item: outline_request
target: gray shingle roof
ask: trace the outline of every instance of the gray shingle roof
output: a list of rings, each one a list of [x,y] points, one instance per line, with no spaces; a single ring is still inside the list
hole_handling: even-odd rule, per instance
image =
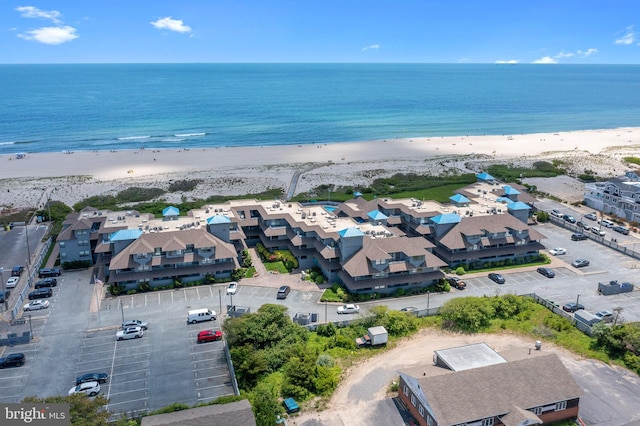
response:
[[[236,402],[212,405],[163,414],[148,416],[142,418],[141,426],[163,426],[167,425],[186,426],[223,426],[232,425],[255,426],[256,422],[250,404],[247,399]]]
[[[573,378],[556,354],[548,354],[485,367],[418,379],[421,389],[434,412],[439,425],[457,424],[498,415],[502,416],[510,412],[514,406],[527,409],[581,397],[584,392]]]

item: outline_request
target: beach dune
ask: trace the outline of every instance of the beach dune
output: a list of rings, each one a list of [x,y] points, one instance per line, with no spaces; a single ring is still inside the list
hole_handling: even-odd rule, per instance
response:
[[[279,187],[286,190],[295,171],[305,171],[299,181],[296,192],[302,192],[322,184],[349,186],[367,184],[374,178],[400,173],[426,173],[439,174],[447,170],[457,170],[461,172],[480,171],[490,163],[529,164],[538,160],[561,160],[570,171],[578,174],[588,170],[604,177],[621,175],[627,167],[622,160],[625,156],[640,155],[640,128],[621,128],[615,129],[533,134],[473,136],[400,138],[375,141],[252,147],[153,149],[114,151],[87,151],[28,154],[19,160],[15,155],[2,155],[3,166],[0,170],[0,207],[37,207],[43,197],[62,201],[69,205],[93,195],[110,194],[131,186],[151,186],[162,187],[172,180],[189,179],[203,179],[194,194],[186,194],[189,198],[205,198],[211,195],[232,195],[256,193],[268,188]],[[177,200],[185,194],[179,194]]]

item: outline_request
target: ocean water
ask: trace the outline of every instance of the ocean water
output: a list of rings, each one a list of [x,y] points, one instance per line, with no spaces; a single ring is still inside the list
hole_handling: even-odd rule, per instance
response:
[[[621,65],[363,64],[76,64],[72,65],[0,65],[0,153],[168,148],[279,145],[378,140],[402,137],[533,133],[640,126],[640,66]]]

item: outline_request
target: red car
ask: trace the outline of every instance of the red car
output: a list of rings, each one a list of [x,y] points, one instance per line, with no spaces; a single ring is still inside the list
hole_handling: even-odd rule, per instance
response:
[[[197,343],[202,343],[220,340],[222,339],[222,334],[220,330],[205,330],[200,332],[199,331],[197,338]]]

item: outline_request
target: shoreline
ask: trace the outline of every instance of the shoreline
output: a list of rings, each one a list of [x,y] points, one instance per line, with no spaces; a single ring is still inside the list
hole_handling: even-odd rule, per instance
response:
[[[488,165],[496,163],[529,166],[536,161],[561,161],[570,174],[579,174],[589,170],[601,177],[617,176],[626,172],[623,156],[640,156],[640,128],[625,128],[530,134],[404,138],[370,141],[247,147],[116,150],[88,151],[26,154],[21,160],[13,154],[0,155],[0,207],[15,208],[36,205],[45,192],[50,199],[62,201],[69,205],[93,195],[113,194],[132,186],[167,188],[171,181],[187,179],[202,180],[195,191],[163,197],[168,202],[178,202],[184,195],[187,199],[206,198],[212,195],[240,195],[261,192],[269,188],[283,188],[285,192],[295,172],[302,172],[295,193],[303,192],[323,184],[342,186],[362,186],[370,184],[376,177],[388,177],[398,173],[442,174],[448,172],[466,173],[483,171]]]

